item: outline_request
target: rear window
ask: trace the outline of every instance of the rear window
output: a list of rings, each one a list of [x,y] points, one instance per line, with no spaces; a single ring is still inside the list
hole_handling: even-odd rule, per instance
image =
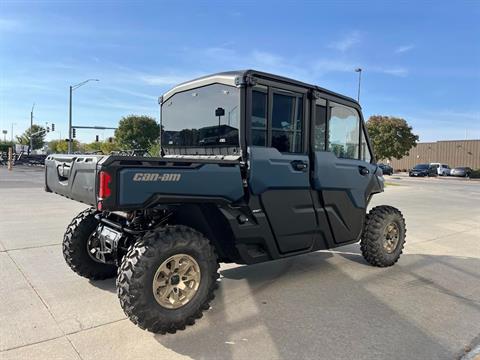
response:
[[[219,84],[210,85],[178,93],[174,95],[162,104],[161,129],[161,139],[162,147],[166,154],[193,154],[210,155],[219,153],[220,148],[224,149],[222,153],[237,152],[239,145],[239,114],[240,96],[239,89],[235,87]]]
[[[419,164],[415,166],[414,169],[418,170],[422,170],[427,169],[431,166],[428,164]]]

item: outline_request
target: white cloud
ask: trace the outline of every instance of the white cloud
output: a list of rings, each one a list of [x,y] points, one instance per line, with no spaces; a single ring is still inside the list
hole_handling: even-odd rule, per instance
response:
[[[115,86],[103,86],[102,88],[107,90],[111,90],[119,93],[137,97],[149,100],[151,100],[155,101],[158,97],[159,96],[153,96],[153,95],[137,91],[133,91],[123,88]]]
[[[313,65],[313,69],[316,73],[320,75],[331,72],[353,72],[358,66],[350,62],[341,61],[341,60],[337,61],[332,59],[322,59],[316,61]]]
[[[359,31],[353,31],[341,39],[329,44],[329,48],[335,49],[339,51],[344,52],[348,50],[354,46],[360,43],[361,39],[361,35]]]
[[[143,82],[149,85],[162,86],[176,85],[186,81],[190,80],[195,77],[190,76],[170,75],[141,75],[140,78]]]
[[[408,75],[408,70],[405,68],[379,68],[375,71],[386,74],[400,77],[404,77]]]
[[[394,52],[398,54],[407,52],[411,50],[415,47],[415,46],[411,44],[409,45],[405,45],[397,47],[394,51]]]
[[[22,28],[22,24],[19,21],[11,19],[4,18],[0,18],[0,32],[16,31]]]
[[[258,63],[261,66],[275,67],[282,66],[285,64],[284,59],[280,56],[268,52],[262,51],[253,51],[251,55],[251,58],[254,63]]]

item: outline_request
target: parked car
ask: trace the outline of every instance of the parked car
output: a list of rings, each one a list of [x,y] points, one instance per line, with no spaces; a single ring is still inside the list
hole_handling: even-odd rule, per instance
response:
[[[437,173],[437,175],[443,176],[447,176],[451,174],[450,173],[451,170],[449,166],[445,164],[437,163],[430,163],[430,165],[434,167],[436,169]]]
[[[377,165],[379,166],[377,167],[381,168],[382,171],[384,175],[393,175],[394,170],[393,169],[392,167],[386,164],[381,163]]]
[[[437,169],[433,166],[429,164],[417,164],[414,168],[409,171],[409,176],[412,177],[422,177],[429,176],[427,177],[433,176],[437,176]]]
[[[470,177],[471,174],[473,170],[469,167],[456,167],[452,169],[451,170],[450,174],[451,176],[462,177]]]

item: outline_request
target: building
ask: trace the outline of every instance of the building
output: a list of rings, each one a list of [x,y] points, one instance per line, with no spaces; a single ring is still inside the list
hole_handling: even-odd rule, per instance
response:
[[[388,163],[397,171],[401,171],[413,168],[416,164],[436,162],[447,164],[451,167],[463,166],[467,166],[473,169],[480,169],[480,140],[450,140],[443,141],[420,143],[415,147],[410,150],[409,155],[399,160],[393,159]]]

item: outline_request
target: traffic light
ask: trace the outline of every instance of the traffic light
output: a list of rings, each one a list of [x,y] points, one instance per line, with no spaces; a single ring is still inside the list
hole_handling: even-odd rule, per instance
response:
[[[99,135],[96,135],[95,140],[95,142],[99,142]]]
[[[76,128],[72,128],[72,138],[76,138]]]
[[[108,140],[109,143],[113,143],[113,137],[109,137]]]
[[[52,132],[55,131],[55,124],[52,123],[51,126],[51,130]]]

